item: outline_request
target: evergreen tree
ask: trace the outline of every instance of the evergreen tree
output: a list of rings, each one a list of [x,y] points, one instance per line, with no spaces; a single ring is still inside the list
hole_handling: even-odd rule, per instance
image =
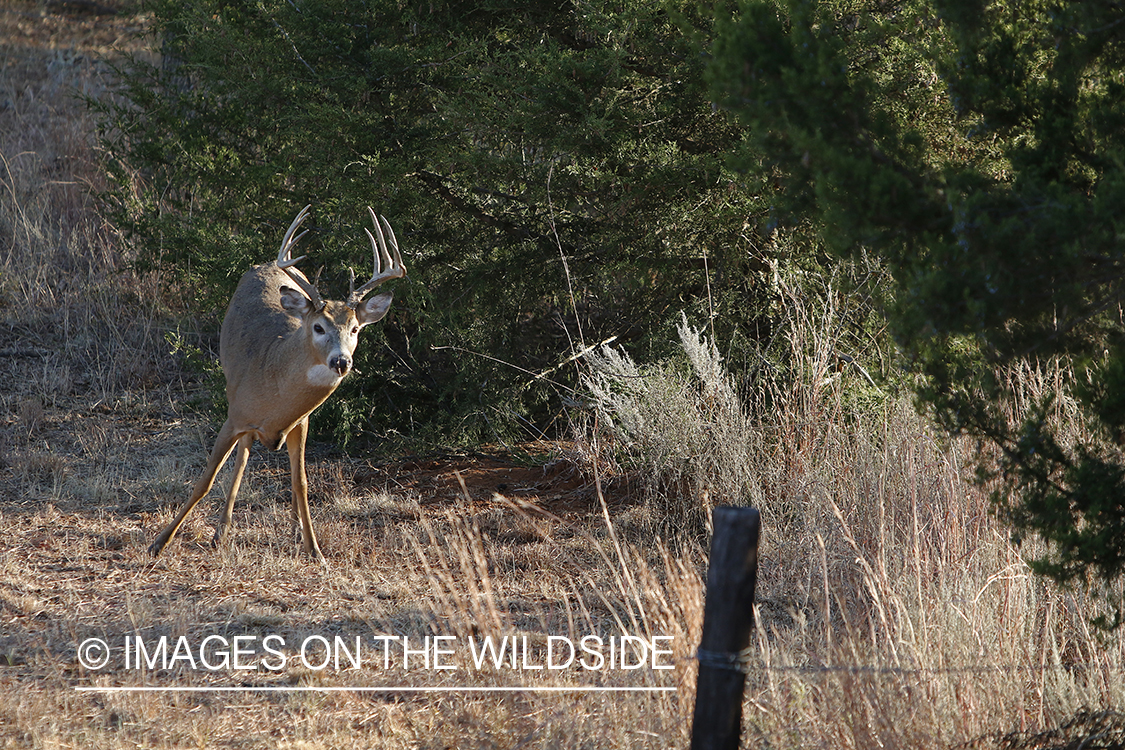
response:
[[[337,438],[410,432],[447,442],[502,438],[520,423],[547,429],[573,379],[573,365],[553,369],[580,348],[610,338],[654,354],[667,344],[680,309],[699,319],[712,307],[724,341],[756,323],[755,272],[743,226],[759,203],[739,187],[724,161],[740,134],[710,102],[697,36],[710,34],[710,19],[689,2],[406,2],[337,0],[157,1],[149,5],[170,66],[135,61],[124,70],[120,105],[107,111],[104,142],[117,178],[106,202],[138,248],[140,264],[164,269],[189,301],[217,321],[238,277],[249,265],[268,260],[293,214],[307,202],[315,206],[301,251],[327,270],[321,285],[327,295],[346,287],[348,263],[363,277],[370,257],[362,231],[367,204],[390,219],[404,249],[410,277],[396,284],[396,302],[386,325],[386,346],[363,345],[359,372],[321,412],[317,424],[334,429]]]
[[[1035,532],[1050,542],[1049,551],[1033,566],[1061,581],[1115,580],[1125,572],[1125,323],[1121,310],[1125,263],[1125,19],[1118,2],[944,0],[885,2],[745,0],[719,24],[711,73],[714,95],[748,127],[739,165],[763,184],[778,186],[772,221],[817,226],[824,241],[844,257],[873,252],[884,258],[898,283],[891,317],[897,339],[921,377],[918,395],[950,432],[969,432],[1000,448],[1002,489],[995,498],[1019,534]],[[1031,407],[1012,372],[1039,370],[1061,364],[1059,382],[1047,384]],[[1050,415],[1063,398],[1080,404],[1085,430],[1075,434]]]

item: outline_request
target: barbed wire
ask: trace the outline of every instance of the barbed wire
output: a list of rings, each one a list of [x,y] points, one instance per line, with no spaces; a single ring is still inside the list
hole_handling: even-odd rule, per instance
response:
[[[831,673],[904,675],[947,674],[1027,673],[1068,672],[1094,670],[1116,674],[1125,674],[1125,665],[1111,666],[1097,661],[1070,662],[1063,664],[1024,665],[1013,664],[937,667],[925,667],[849,664],[805,665],[770,665],[754,664],[751,660],[756,653],[750,648],[739,652],[718,652],[699,649],[693,658],[700,666],[749,674],[773,672],[778,673],[823,674]]]

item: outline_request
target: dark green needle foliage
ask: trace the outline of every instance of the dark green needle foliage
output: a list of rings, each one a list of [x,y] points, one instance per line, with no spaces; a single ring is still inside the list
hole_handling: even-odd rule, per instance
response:
[[[340,439],[401,435],[448,443],[533,436],[552,427],[575,376],[573,363],[536,378],[583,347],[612,337],[649,357],[671,346],[680,309],[697,319],[708,313],[706,258],[718,331],[727,342],[740,330],[761,330],[761,299],[745,224],[760,205],[724,162],[741,132],[710,101],[702,51],[711,32],[711,13],[684,2],[290,0],[157,2],[148,5],[164,43],[165,59],[157,66],[138,60],[126,67],[119,106],[106,110],[104,143],[117,179],[105,197],[116,221],[134,242],[142,266],[159,267],[185,300],[217,323],[238,277],[251,264],[270,260],[291,217],[307,202],[315,206],[302,247],[307,272],[323,265],[322,294],[339,297],[347,291],[347,267],[370,276],[370,251],[362,232],[367,204],[390,219],[404,251],[410,278],[393,284],[396,300],[386,324],[360,342],[357,376],[314,417],[314,426]]]
[[[1118,579],[1125,570],[1125,338],[1121,311],[1125,248],[1125,14],[1117,2],[984,2],[969,0],[870,2],[740,2],[719,25],[711,75],[715,96],[749,128],[739,165],[760,181],[780,187],[772,209],[774,222],[811,223],[842,257],[873,252],[884,259],[898,283],[891,318],[896,338],[921,376],[917,393],[949,431],[975,434],[1000,450],[998,503],[1019,534],[1038,533],[1052,544],[1034,567],[1063,582]],[[1002,373],[1061,365],[1064,377],[1039,392],[1037,405],[1020,404],[1017,380]],[[1063,397],[1080,403],[1086,430],[1066,431],[1049,415]],[[1019,405],[1023,419],[1009,419]]]

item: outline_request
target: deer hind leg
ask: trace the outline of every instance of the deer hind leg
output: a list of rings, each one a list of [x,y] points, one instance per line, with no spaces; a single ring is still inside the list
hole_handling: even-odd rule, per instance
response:
[[[236,445],[235,463],[227,497],[226,506],[215,533],[213,544],[218,545],[226,538],[232,523],[233,508],[239,490],[250,451],[254,441],[254,433],[245,433],[238,438]]]
[[[158,535],[148,550],[153,556],[157,556],[172,539],[187,516],[195,506],[212,488],[217,472],[226,460],[234,446],[236,440],[235,429],[228,420],[223,426],[217,438],[206,467],[202,475],[196,483],[189,499],[182,507],[176,518]]]
[[[307,417],[296,424],[286,437],[286,441],[290,462],[292,489],[292,507],[295,518],[300,525],[301,538],[303,550],[320,562],[324,562],[324,557],[319,547],[312,525],[308,501],[308,486],[305,465],[305,446],[308,427]]]

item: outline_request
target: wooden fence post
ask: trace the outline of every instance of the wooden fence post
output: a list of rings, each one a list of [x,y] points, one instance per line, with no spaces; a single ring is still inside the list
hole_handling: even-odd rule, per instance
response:
[[[698,652],[698,675],[691,744],[692,750],[737,750],[740,742],[743,691],[745,682],[742,653],[750,645],[750,634],[754,624],[753,608],[757,569],[757,556],[760,526],[759,510],[753,508],[716,507],[712,513],[713,534],[707,579],[702,637]]]

